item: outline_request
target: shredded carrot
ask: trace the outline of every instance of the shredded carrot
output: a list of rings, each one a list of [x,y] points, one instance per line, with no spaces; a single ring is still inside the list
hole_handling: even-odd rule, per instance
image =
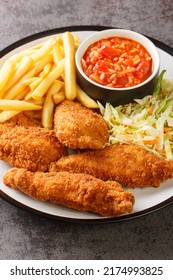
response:
[[[148,114],[151,115],[152,115],[153,111],[153,108],[149,107],[148,109],[147,107]]]
[[[164,132],[167,133],[169,132],[169,128],[168,127],[164,127]]]
[[[143,143],[146,145],[153,145],[157,144],[157,139],[149,140],[150,139],[146,140],[144,138]]]

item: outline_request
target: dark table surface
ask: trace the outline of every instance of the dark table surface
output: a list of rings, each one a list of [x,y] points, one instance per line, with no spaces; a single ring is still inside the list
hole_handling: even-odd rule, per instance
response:
[[[101,224],[77,224],[57,221],[38,216],[20,209],[12,205],[0,198],[0,259],[80,259],[173,259],[173,204],[159,210],[136,219],[125,221],[119,223]],[[20,39],[29,35],[46,30],[60,27],[86,25],[93,25],[118,27],[133,30],[139,32],[163,42],[173,48],[173,4],[172,0],[153,0],[149,1],[145,0],[111,0],[107,1],[97,0],[61,0],[31,0],[27,1],[23,0],[3,0],[0,5],[0,50]]]

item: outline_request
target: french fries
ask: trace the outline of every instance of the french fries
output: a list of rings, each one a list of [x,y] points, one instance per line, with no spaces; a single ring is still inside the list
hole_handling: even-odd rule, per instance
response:
[[[63,59],[63,55],[61,49],[61,47],[57,44],[53,46],[53,58],[56,65],[58,65],[61,60]]]
[[[17,100],[13,100],[1,99],[0,102],[0,110],[15,110],[19,111],[34,110],[41,110],[42,108],[42,106],[30,103],[25,101]]]
[[[19,113],[21,111],[9,110],[5,110],[7,111],[2,111],[0,114],[0,123],[2,123],[9,120],[10,119]]]
[[[35,100],[37,100],[41,98],[46,93],[48,89],[55,80],[60,77],[61,74],[64,70],[64,59],[62,59],[56,67],[47,75],[35,90],[33,91],[32,96]]]
[[[16,70],[9,81],[8,80],[8,84],[6,86],[6,90],[7,90],[19,80],[26,72],[30,70],[33,63],[33,60],[29,57],[27,56],[22,59],[22,60],[19,64],[19,65],[16,69]]]
[[[47,55],[55,44],[56,44],[56,38],[53,37],[51,38],[38,50],[31,55],[31,57],[34,62],[39,61],[39,60]]]
[[[1,67],[0,72],[0,124],[8,120],[20,112],[28,110],[35,118],[41,118],[42,126],[51,130],[53,127],[53,117],[55,106],[65,99],[72,100],[76,99],[85,106],[91,108],[96,108],[98,107],[97,103],[93,100],[77,85],[76,80],[75,53],[79,45],[79,38],[75,35],[69,32],[64,32],[62,36],[49,38],[48,40],[42,43],[21,51],[7,59]]]
[[[61,102],[65,99],[65,92],[57,92],[59,93],[55,93],[53,96],[53,100],[55,104],[59,104]]]
[[[99,107],[97,103],[98,102],[96,102],[92,99],[80,88],[78,84],[76,85],[77,91],[77,97],[76,95],[77,100],[83,104],[85,106],[89,108],[97,108]]]
[[[7,83],[7,82],[11,77],[15,70],[15,64],[10,61],[6,61],[2,67],[0,71],[0,96],[2,99],[2,91]]]
[[[42,112],[42,123],[43,127],[47,128],[48,129],[52,129],[53,123],[53,119],[54,103],[52,97],[52,92],[49,90],[46,95],[46,97],[43,105]]]
[[[62,85],[62,84],[57,81],[55,81],[50,87],[46,95],[45,100],[43,105],[42,114],[42,123],[43,127],[47,128],[48,129],[52,129],[53,123],[54,104],[54,102],[52,96],[58,92],[61,89]]]
[[[75,59],[75,50],[74,39],[72,34],[68,32],[65,32],[63,35],[63,40],[65,56],[65,94],[67,99],[70,100],[74,100],[76,97],[76,78]]]

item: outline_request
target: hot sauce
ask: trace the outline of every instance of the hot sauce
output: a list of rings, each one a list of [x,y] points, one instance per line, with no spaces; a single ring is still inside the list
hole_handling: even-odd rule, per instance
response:
[[[84,72],[89,78],[98,83],[104,86],[115,88],[120,88],[131,87],[139,84],[146,80],[152,73],[152,59],[150,55],[143,45],[133,40],[127,38],[115,37],[109,37],[111,38],[102,39],[90,45],[84,54],[82,61],[82,67]]]

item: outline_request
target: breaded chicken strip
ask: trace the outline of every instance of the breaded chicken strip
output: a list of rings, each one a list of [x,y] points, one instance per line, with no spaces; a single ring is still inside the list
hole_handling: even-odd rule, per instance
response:
[[[136,145],[116,144],[108,146],[101,150],[95,151],[90,151],[79,154],[70,155],[61,159],[55,163],[51,163],[50,171],[66,171],[87,173],[97,177],[103,180],[113,180],[118,181],[121,185],[130,187],[134,188],[139,186],[140,187],[145,187],[150,186],[159,187],[160,183],[161,183],[170,178],[172,178],[173,172],[173,161],[162,160],[153,154]]]
[[[44,201],[49,201],[56,204],[60,204],[80,211],[87,211],[96,213],[103,216],[115,216],[132,212],[134,201],[134,195],[129,191],[124,191],[122,187],[117,182],[109,181],[105,182],[90,175],[82,174],[74,174],[66,172],[53,172],[47,173],[39,172],[33,173],[24,169],[13,168],[7,172],[4,177],[4,184],[14,189],[17,189],[36,199]]]
[[[99,149],[103,147],[106,143],[108,139],[108,131],[107,126],[102,116],[98,114],[78,103],[73,101],[65,100],[56,108],[54,118],[54,130],[57,137],[61,143],[68,147],[72,149],[84,149],[88,148],[93,149]]]
[[[25,112],[20,112],[20,113],[13,117],[9,120],[3,123],[0,123],[0,135],[7,132],[17,125],[26,127],[31,126],[40,126],[41,128],[41,123],[35,119],[33,119],[29,113]]]
[[[0,159],[8,163],[13,166],[18,167],[25,168],[32,171],[47,171],[51,162],[57,160],[62,156],[66,154],[67,150],[58,140],[55,136],[54,132],[44,128],[36,127],[28,127],[16,126],[9,131],[10,132],[5,133],[0,136]]]

